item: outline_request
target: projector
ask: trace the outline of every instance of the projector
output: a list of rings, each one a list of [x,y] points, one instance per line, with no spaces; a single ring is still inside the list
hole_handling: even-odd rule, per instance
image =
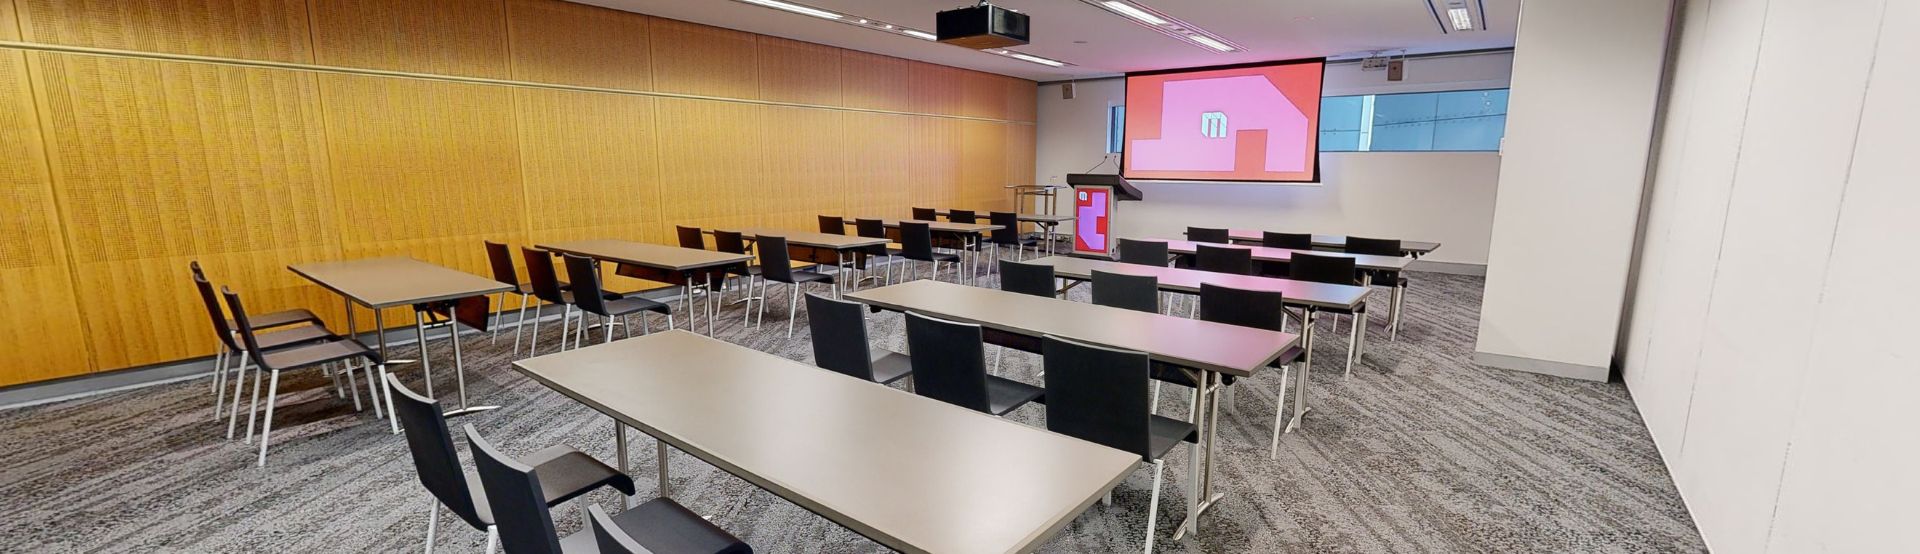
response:
[[[937,15],[936,30],[938,42],[980,50],[1029,44],[1029,16],[983,2],[976,6],[940,12]]]

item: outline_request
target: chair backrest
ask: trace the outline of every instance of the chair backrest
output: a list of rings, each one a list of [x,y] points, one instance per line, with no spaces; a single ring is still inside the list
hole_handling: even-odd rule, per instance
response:
[[[756,238],[762,277],[771,281],[789,283],[793,281],[790,255],[787,239],[781,236],[761,235]]]
[[[1242,275],[1249,275],[1253,273],[1252,253],[1251,249],[1200,244],[1196,248],[1196,257],[1195,268],[1204,271]]]
[[[933,249],[930,225],[924,222],[902,221],[898,223],[900,237],[899,241],[902,246],[902,256],[912,260],[929,261],[933,259]]]
[[[697,227],[681,226],[676,226],[677,235],[679,246],[683,248],[698,249],[705,250],[705,243],[703,230]]]
[[[917,394],[983,412],[989,411],[983,337],[980,326],[936,319],[909,312],[905,315],[909,351],[912,357],[913,387]]]
[[[567,267],[574,303],[582,310],[602,316],[609,316],[601,284],[599,269],[592,258],[563,253],[563,259]]]
[[[201,265],[196,261],[190,261],[190,269],[193,276],[204,279],[205,275]]]
[[[1345,251],[1354,254],[1393,256],[1397,257],[1405,255],[1402,249],[1401,241],[1396,239],[1381,239],[1357,237],[1347,237]]]
[[[466,424],[464,429],[480,480],[492,512],[500,542],[505,552],[520,554],[557,554],[562,552],[539,479],[533,468],[499,452],[479,434],[472,424]]]
[[[543,249],[528,247],[521,248],[533,294],[542,301],[551,304],[561,304],[566,301],[553,262],[551,252]]]
[[[948,211],[948,221],[955,223],[977,223],[977,218],[976,212],[972,210],[964,210],[954,209]]]
[[[818,215],[818,222],[819,232],[828,234],[845,235],[845,219],[838,216]]]
[[[1131,264],[1165,267],[1170,259],[1167,242],[1120,238],[1117,242],[1118,250],[1118,261]]]
[[[1217,228],[1188,227],[1186,232],[1187,240],[1194,242],[1225,244],[1230,243],[1230,234],[1228,229]]]
[[[1297,233],[1283,233],[1267,231],[1262,233],[1262,245],[1266,247],[1299,250],[1309,250],[1313,249],[1312,235]]]
[[[241,339],[241,343],[254,362],[262,368],[269,370],[275,369],[267,365],[255,333],[239,295],[226,287],[222,287],[221,291],[228,309],[232,315],[234,331]]]
[[[387,374],[388,384],[392,392],[393,408],[405,433],[405,437],[419,478],[423,486],[442,503],[475,528],[483,528],[491,523],[480,520],[465,473],[462,468],[440,405],[437,401],[423,397],[403,385],[396,374]]]
[[[653,552],[647,549],[632,537],[611,518],[599,504],[593,504],[588,507],[590,526],[600,553],[605,554],[650,554]]]
[[[1289,279],[1345,285],[1357,285],[1356,259],[1348,257],[1327,256],[1297,253],[1290,257]]]
[[[1057,293],[1054,281],[1054,269],[1052,265],[1031,264],[999,259],[1000,290],[1037,296],[1055,297]]]
[[[874,380],[868,334],[861,304],[829,298],[809,293],[806,300],[815,363],[819,367],[870,381]]]
[[[1153,313],[1160,312],[1157,278],[1151,276],[1131,275],[1094,270],[1091,273],[1092,290],[1091,295],[1093,304]]]
[[[715,250],[720,252],[736,254],[747,254],[747,247],[742,233],[733,231],[715,230],[713,235]]]
[[[1046,335],[1042,342],[1043,363],[1046,373],[1046,427],[1052,431],[1139,455],[1145,460],[1152,460],[1149,397],[1150,359],[1146,353],[1111,349]]]
[[[989,212],[989,223],[1001,228],[991,231],[990,240],[997,244],[1010,245],[1019,243],[1019,227],[1018,214],[1011,212],[996,212]]]
[[[221,308],[213,286],[204,278],[204,274],[196,271],[193,278],[216,334],[229,351],[239,352],[242,348],[234,342],[232,329],[228,324],[226,314]]]
[[[1284,329],[1285,314],[1283,296],[1280,292],[1247,290],[1202,283],[1200,297],[1200,320],[1277,331]]]
[[[516,268],[511,257],[511,251],[507,245],[490,241],[483,241],[490,264],[493,277],[498,282],[511,286],[518,287],[520,283]]]
[[[857,218],[855,222],[856,234],[861,237],[870,238],[888,238],[883,220],[877,219],[869,219]]]
[[[925,208],[915,207],[911,209],[912,219],[923,221],[937,221],[936,210],[932,208]]]

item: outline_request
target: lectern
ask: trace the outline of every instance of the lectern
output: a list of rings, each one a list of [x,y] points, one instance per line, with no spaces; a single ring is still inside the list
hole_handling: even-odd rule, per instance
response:
[[[1073,254],[1104,258],[1112,256],[1113,244],[1111,234],[1118,201],[1137,201],[1143,199],[1142,193],[1121,176],[1109,174],[1069,174],[1066,179],[1073,189],[1075,226]]]

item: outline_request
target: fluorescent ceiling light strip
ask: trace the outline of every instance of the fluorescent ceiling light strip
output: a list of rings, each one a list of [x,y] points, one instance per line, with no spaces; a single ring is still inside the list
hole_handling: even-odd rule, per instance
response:
[[[821,18],[837,20],[842,19],[844,15],[816,8],[783,2],[776,0],[741,0],[741,1],[753,4]]]
[[[1450,8],[1447,13],[1451,20],[1454,29],[1460,31],[1470,31],[1474,29],[1474,25],[1471,19],[1471,14],[1467,8],[1462,7],[1458,8]]]
[[[1202,45],[1215,50],[1223,52],[1231,52],[1237,49],[1222,42],[1203,35],[1188,35],[1188,38]]]
[[[1153,25],[1164,25],[1168,22],[1150,13],[1128,3],[1112,0],[1107,0],[1102,4],[1111,10],[1140,21]]]
[[[902,31],[904,34],[928,40],[936,40],[939,38],[935,35],[924,31],[913,29],[906,29]]]
[[[1014,52],[1007,52],[1006,56],[1029,62],[1054,67],[1059,67],[1067,65],[1063,62],[1022,53]]]

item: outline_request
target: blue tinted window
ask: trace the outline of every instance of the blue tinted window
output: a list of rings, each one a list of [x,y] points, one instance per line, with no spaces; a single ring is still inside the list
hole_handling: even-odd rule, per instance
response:
[[[1121,105],[1110,106],[1107,147],[1106,153],[1121,153],[1124,135],[1124,113],[1125,107]]]
[[[1504,134],[1508,94],[1506,89],[1489,90],[1327,97],[1322,100],[1320,150],[1326,151],[1496,151]]]

